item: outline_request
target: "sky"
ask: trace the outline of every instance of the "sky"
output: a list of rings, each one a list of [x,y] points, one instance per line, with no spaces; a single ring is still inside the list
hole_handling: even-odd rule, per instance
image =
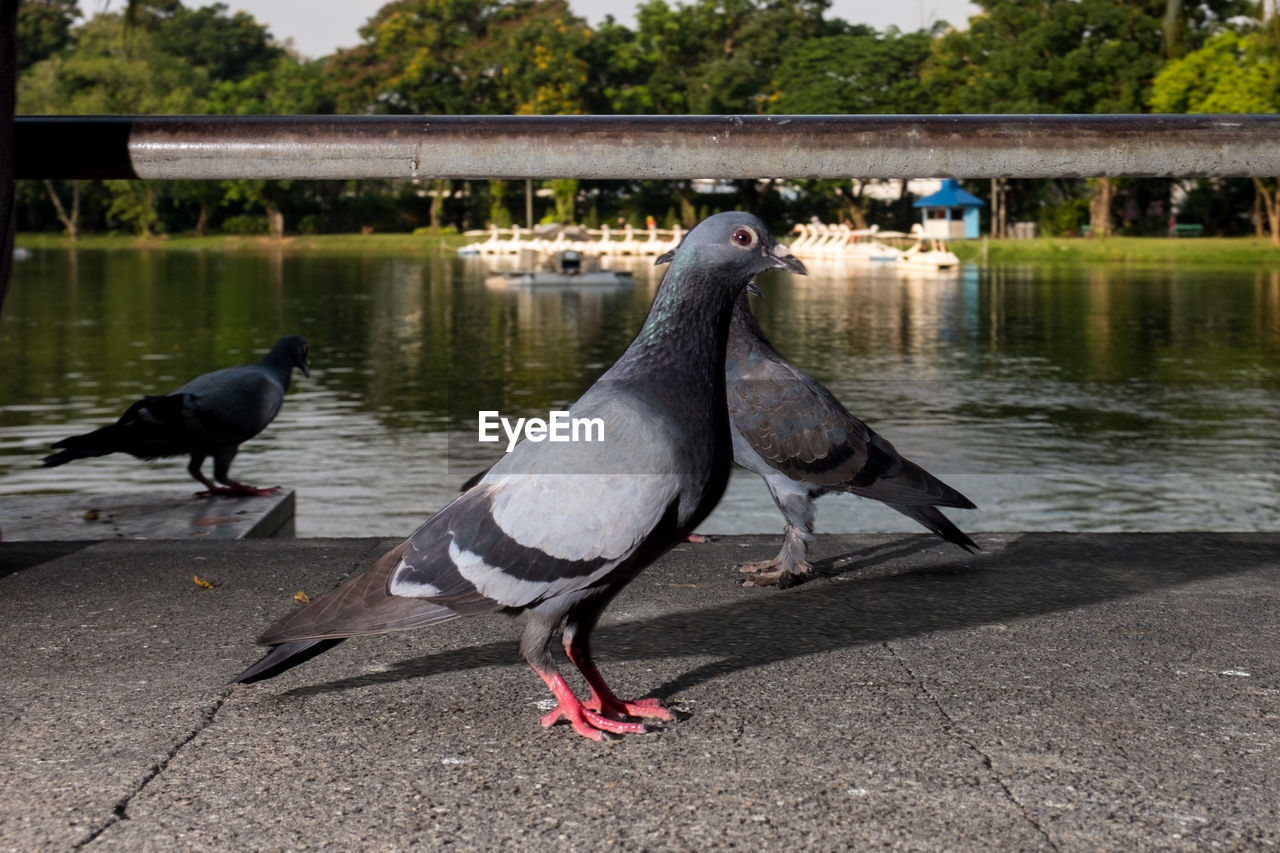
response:
[[[312,58],[328,55],[338,48],[355,46],[360,41],[357,31],[387,0],[221,0],[233,11],[247,11],[266,26],[279,41],[292,38],[295,49],[304,56]],[[944,19],[956,27],[965,28],[968,17],[978,12],[978,8],[966,0],[901,0],[886,2],[868,2],[864,0],[835,0],[826,16],[869,25],[881,31],[893,25],[904,31],[912,31]],[[633,13],[640,0],[570,0],[571,8],[594,25],[610,12],[620,21],[633,25]],[[188,6],[210,5],[199,0],[188,0]],[[91,9],[93,4],[86,3],[82,8]]]

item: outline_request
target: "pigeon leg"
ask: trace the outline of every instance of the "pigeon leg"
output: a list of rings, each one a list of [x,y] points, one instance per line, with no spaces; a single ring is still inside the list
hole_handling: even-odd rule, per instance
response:
[[[274,495],[281,487],[258,488],[239,483],[229,478],[229,467],[236,454],[237,447],[231,446],[227,448],[221,448],[214,455],[214,477],[222,486],[216,486],[201,474],[200,469],[205,455],[192,454],[192,464],[188,466],[189,473],[207,487],[205,491],[197,493],[198,497],[218,496],[239,497],[260,497]]]
[[[192,453],[190,461],[187,470],[192,477],[205,486],[205,491],[196,493],[197,497],[209,496],[217,493],[217,487],[207,478],[203,474],[201,470],[205,457],[204,454],[196,453]]]
[[[566,625],[563,636],[563,645],[566,655],[587,681],[591,694],[584,706],[608,717],[637,717],[671,721],[675,717],[655,698],[630,701],[619,699],[608,686],[592,659],[590,648],[590,634],[608,599],[602,599],[594,608],[581,611]]]
[[[788,527],[786,539],[782,548],[776,557],[770,560],[742,563],[737,566],[739,571],[751,575],[744,583],[748,586],[766,586],[777,585],[783,588],[800,582],[812,572],[812,566],[805,560],[806,550],[802,539],[792,536],[794,528]]]
[[[606,734],[622,734],[643,733],[647,731],[644,724],[612,720],[585,706],[579,701],[563,677],[554,670],[544,671],[534,669],[551,690],[558,702],[558,707],[541,719],[541,725],[548,728],[562,718],[568,720],[578,734],[591,740],[603,741]]]
[[[597,668],[587,655],[584,659],[581,647],[571,642],[566,642],[565,649],[566,653],[585,678],[591,691],[591,696],[585,704],[586,708],[596,711],[607,717],[636,717],[670,721],[674,719],[672,713],[655,698],[628,701],[620,699],[610,689]],[[641,725],[639,728],[642,732],[647,730]]]
[[[738,566],[739,571],[752,575],[745,583],[749,586],[763,586],[776,585],[783,588],[799,583],[812,572],[812,567],[806,560],[808,548],[814,540],[813,531],[815,512],[813,500],[808,494],[793,494],[781,495],[770,485],[775,501],[787,520],[783,546],[773,560],[745,563]]]
[[[643,724],[609,719],[598,712],[583,705],[556,668],[550,652],[551,639],[560,617],[555,611],[542,612],[535,610],[529,612],[521,638],[520,645],[522,655],[552,692],[558,704],[556,709],[541,719],[541,726],[549,727],[564,717],[579,735],[595,741],[604,740],[607,734],[645,733]],[[607,595],[596,607],[602,607],[607,600]]]

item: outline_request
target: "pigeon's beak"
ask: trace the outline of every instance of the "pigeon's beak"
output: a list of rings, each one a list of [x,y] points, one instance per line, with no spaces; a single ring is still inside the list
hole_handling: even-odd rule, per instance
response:
[[[783,269],[802,275],[807,275],[807,270],[804,264],[792,254],[788,247],[782,244],[776,244],[770,251],[767,256],[770,268]]]

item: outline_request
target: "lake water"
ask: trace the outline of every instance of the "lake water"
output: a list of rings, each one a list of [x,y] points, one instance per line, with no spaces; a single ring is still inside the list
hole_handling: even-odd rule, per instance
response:
[[[478,410],[533,417],[571,402],[620,354],[641,324],[657,283],[657,270],[638,263],[634,288],[536,291],[487,288],[483,262],[441,253],[399,257],[143,251],[37,251],[19,264],[0,323],[0,494],[193,492],[183,459],[143,463],[121,454],[45,470],[37,465],[53,441],[112,421],[139,395],[169,390],[209,369],[252,360],[281,334],[299,332],[311,340],[313,375],[296,380],[280,416],[262,435],[244,445],[231,473],[243,482],[297,489],[299,536],[404,535],[454,496],[459,484],[501,452],[475,440]],[[808,277],[765,278],[757,312],[776,346],[913,459],[970,496],[980,508],[951,514],[966,531],[1280,530],[1280,274],[1274,271],[1068,266],[965,268],[949,275],[907,276],[815,262]],[[778,532],[783,524],[759,478],[737,470],[725,500],[702,528],[706,532]],[[872,502],[834,495],[819,502],[818,529],[829,532],[908,531],[913,523]]]

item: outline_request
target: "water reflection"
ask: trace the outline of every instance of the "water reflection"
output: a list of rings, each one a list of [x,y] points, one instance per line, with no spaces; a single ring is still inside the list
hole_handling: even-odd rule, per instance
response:
[[[478,410],[533,416],[574,400],[621,352],[643,320],[659,278],[648,262],[637,262],[634,288],[486,289],[483,262],[430,253],[401,256],[302,256],[286,253],[38,252],[18,266],[0,328],[7,370],[0,374],[0,494],[190,490],[181,461],[146,464],[115,456],[47,470],[35,467],[52,440],[111,421],[139,394],[169,389],[213,367],[251,359],[284,332],[298,332],[312,339],[314,374],[298,382],[275,425],[243,448],[235,469],[247,482],[280,483],[299,489],[299,535],[402,535],[453,496],[458,483],[501,451],[474,441]],[[1280,528],[1280,272],[1094,266],[967,268],[948,274],[904,277],[872,268],[814,264],[808,277],[766,279],[756,309],[775,344],[911,457],[974,498],[981,510],[955,515],[966,530],[1250,530]],[[743,473],[705,530],[780,531],[781,521],[759,481]],[[818,504],[822,531],[911,530],[911,522],[866,501],[828,497]]]

